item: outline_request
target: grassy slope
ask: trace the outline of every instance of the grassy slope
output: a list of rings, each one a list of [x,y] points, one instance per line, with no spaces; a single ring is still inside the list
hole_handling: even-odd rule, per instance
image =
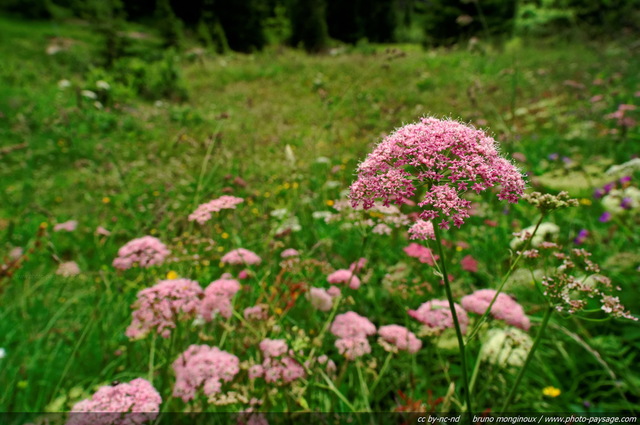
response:
[[[78,109],[74,93],[59,90],[56,83],[65,77],[81,85],[88,63],[95,62],[97,37],[84,25],[16,22],[1,19],[0,48],[0,147],[26,142],[29,147],[0,158],[0,250],[32,244],[38,224],[76,219],[81,223],[75,234],[52,233],[3,291],[0,315],[0,343],[9,353],[0,372],[0,386],[17,390],[0,394],[0,410],[40,410],[68,388],[134,378],[145,372],[147,342],[132,344],[123,336],[136,290],[147,285],[152,276],[118,275],[109,267],[118,247],[128,240],[151,232],[166,240],[191,229],[184,217],[200,202],[219,195],[227,185],[254,204],[245,217],[233,216],[210,232],[224,251],[240,244],[267,254],[268,212],[284,206],[296,212],[306,230],[287,239],[286,244],[309,249],[321,240],[324,244],[318,255],[337,267],[354,259],[361,246],[357,235],[347,235],[311,219],[310,212],[326,209],[325,201],[339,198],[339,191],[348,187],[356,164],[383,134],[424,114],[456,117],[476,122],[483,119],[509,151],[527,155],[525,167],[540,175],[552,167],[543,163],[549,153],[558,152],[582,163],[629,160],[631,139],[624,142],[599,134],[607,125],[600,116],[614,110],[618,103],[631,103],[637,87],[637,58],[616,45],[514,46],[512,50],[424,52],[407,45],[390,52],[381,47],[311,58],[293,50],[272,49],[260,54],[208,58],[182,64],[191,97],[185,105],[131,101],[121,110],[96,110],[90,104]],[[507,245],[512,218],[527,226],[533,218],[531,211],[516,209],[510,217],[498,217],[502,225],[491,236],[470,227],[468,236],[458,231],[455,237],[474,241],[472,254],[488,264],[485,275],[471,284],[486,285],[504,265],[509,253],[494,247]],[[582,227],[599,229],[597,206],[564,216],[562,236],[567,241]],[[589,390],[571,388],[567,401],[598,394],[604,406],[620,407],[610,384],[601,375]],[[584,378],[584,366],[559,371],[551,363],[534,378],[535,385],[562,385],[562,380]],[[569,363],[577,352],[582,362],[598,364],[576,345],[550,343],[542,357],[564,353]],[[77,261],[85,272],[79,280],[66,280],[55,277],[56,259]],[[177,266],[181,275],[197,274],[203,282],[220,274],[213,265],[188,263]],[[385,241],[375,241],[368,257],[392,262],[402,258],[401,246],[390,250]],[[49,57],[43,52],[51,36],[78,39],[70,51]],[[432,377],[418,384],[415,397],[424,397],[426,389],[439,387],[443,377]],[[607,103],[599,112],[588,103],[589,96],[602,93]],[[609,250],[627,249],[628,237],[618,236],[609,241]],[[638,345],[637,328],[623,328],[628,342]],[[249,185],[242,189],[223,176],[241,176]],[[93,235],[98,224],[113,231],[108,238]],[[584,83],[587,89],[577,90],[562,83],[567,79]],[[286,161],[285,146],[289,144],[296,158],[295,165]],[[336,168],[314,162],[318,156],[328,157]],[[622,285],[631,290],[630,274],[621,274]],[[596,77],[611,81],[604,87],[590,84]],[[626,354],[614,353],[622,366],[630,361]],[[604,260],[606,249],[593,245],[596,255]],[[325,186],[327,179],[339,182],[337,189]],[[583,122],[594,120],[594,127],[583,130]],[[625,302],[637,308],[639,303],[629,296]],[[589,197],[589,189],[573,194]],[[224,231],[231,234],[229,240],[219,237]],[[613,353],[621,341],[611,341]]]

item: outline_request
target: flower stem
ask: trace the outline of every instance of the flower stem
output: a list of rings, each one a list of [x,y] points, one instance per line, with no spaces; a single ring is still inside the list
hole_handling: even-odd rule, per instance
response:
[[[391,357],[392,359],[393,353],[391,352],[390,351],[378,375],[375,380],[370,389],[370,393],[373,393],[378,384],[380,383],[381,379],[384,375],[390,363]]]
[[[536,336],[536,338],[531,349],[528,354],[522,367],[519,372],[513,385],[501,409],[501,413],[504,413],[511,403],[514,397],[518,387],[531,360],[540,342],[548,324],[549,320],[552,315],[554,308],[553,306],[549,305],[542,320],[541,326]]]
[[[434,231],[440,259],[440,264],[444,282],[445,289],[455,328],[457,337],[460,354],[462,374],[464,395],[466,403],[466,412],[471,413],[472,411],[472,407],[469,389],[469,383],[467,373],[465,346],[459,321],[457,315],[450,284],[446,268],[446,263],[440,234],[440,230],[437,225],[434,227]],[[471,414],[468,415],[470,424],[472,424],[472,419]]]
[[[477,320],[467,338],[465,343],[469,343],[479,330],[481,326],[486,320],[491,311],[492,307],[496,301],[508,279],[516,268],[524,253],[529,247],[533,238],[537,232],[545,216],[543,213],[539,219],[530,238],[526,241],[525,245],[520,252],[499,285],[494,296],[483,315]]]

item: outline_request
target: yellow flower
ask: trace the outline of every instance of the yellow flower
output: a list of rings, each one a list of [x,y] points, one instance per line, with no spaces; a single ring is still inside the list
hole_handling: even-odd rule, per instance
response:
[[[334,201],[332,200],[327,200],[326,203],[327,206],[332,206],[334,205]]]
[[[178,274],[174,271],[172,270],[167,273],[166,278],[169,280],[174,280],[178,278]]]
[[[586,198],[583,198],[579,200],[580,204],[588,206],[592,205],[592,201],[590,199]]]
[[[290,187],[290,183],[286,182],[283,184],[283,188],[285,189],[289,189]]]
[[[221,235],[221,236],[223,239],[227,239],[229,238],[229,234],[227,232],[223,232]]]
[[[546,386],[542,391],[543,395],[544,395],[548,397],[557,397],[561,394],[561,390],[552,386]]]
[[[300,185],[296,182],[295,181],[292,185],[292,186],[293,189],[297,189],[299,186]]]
[[[103,203],[106,204],[110,203],[110,201],[111,201],[109,197],[103,197],[102,200]]]
[[[224,247],[220,246],[219,246],[215,249],[219,252],[223,252],[224,251]]]
[[[153,192],[153,196],[158,197],[160,194],[160,192],[156,190],[156,191]]]
[[[46,229],[48,227],[48,223],[44,222],[42,222],[39,227],[42,229]]]
[[[275,313],[279,315],[280,315],[284,312],[283,311],[282,309],[278,307],[278,308],[275,309]]]

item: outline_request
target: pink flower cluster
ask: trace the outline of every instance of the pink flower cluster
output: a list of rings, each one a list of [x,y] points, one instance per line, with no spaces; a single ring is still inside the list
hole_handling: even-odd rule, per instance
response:
[[[238,204],[242,203],[245,199],[232,196],[224,195],[217,199],[212,200],[206,203],[202,204],[192,213],[188,217],[189,221],[196,221],[201,225],[212,219],[212,213],[225,209],[235,209]]]
[[[72,232],[76,230],[78,223],[76,220],[71,220],[62,223],[58,223],[54,225],[53,230],[55,232],[63,231]]]
[[[435,234],[432,222],[419,219],[408,229],[409,239],[419,239],[423,240],[430,239],[435,239]]]
[[[388,351],[392,351],[403,350],[413,354],[420,350],[422,343],[416,336],[405,327],[397,325],[387,325],[379,328],[378,333],[381,345]]]
[[[255,265],[260,264],[262,260],[258,255],[251,251],[243,248],[239,248],[229,252],[222,257],[220,261],[223,263],[233,265]]]
[[[258,321],[267,320],[268,316],[267,306],[261,304],[244,309],[243,314],[245,320],[250,321]]]
[[[138,293],[137,300],[134,306],[133,319],[131,324],[126,331],[126,335],[130,338],[142,338],[149,332],[154,330],[166,339],[170,334],[171,330],[175,328],[177,319],[194,318],[200,306],[200,301],[203,291],[197,282],[186,279],[175,279],[173,280],[164,280],[149,288],[144,289]]]
[[[137,378],[128,383],[121,383],[111,386],[103,386],[89,399],[83,400],[73,405],[67,425],[133,425],[142,424],[153,420],[157,417],[162,400],[160,395],[148,381],[141,378]]]
[[[269,383],[276,383],[280,382],[289,383],[301,378],[305,376],[304,368],[294,359],[286,354],[289,350],[285,340],[280,340],[264,339],[259,345],[264,357],[264,362],[260,365],[255,365],[250,368],[249,373],[249,378],[254,379],[262,377]]]
[[[212,347],[205,345],[192,345],[174,361],[173,366],[176,376],[176,382],[174,387],[173,396],[181,398],[185,402],[195,398],[197,390],[202,387],[204,394],[210,397],[222,392],[222,382],[230,382],[240,372],[240,363],[237,357],[216,347]]]
[[[372,352],[367,337],[376,334],[376,328],[374,324],[366,318],[354,312],[351,311],[343,314],[337,315],[331,326],[330,331],[339,338],[335,344],[341,354],[343,354],[347,359],[352,360],[363,355]]]
[[[281,258],[299,257],[299,252],[295,249],[291,248],[289,248],[282,251],[281,256]]]
[[[361,286],[361,282],[359,278],[355,274],[355,270],[343,269],[339,269],[332,273],[327,277],[327,281],[331,284],[348,284],[351,289],[357,289]]]
[[[361,204],[366,209],[373,207],[376,200],[381,200],[385,206],[392,202],[402,204],[417,193],[417,186],[426,186],[426,193],[418,205],[424,209],[419,216],[424,220],[438,220],[439,227],[448,228],[452,221],[455,226],[460,227],[468,216],[471,202],[461,196],[469,191],[480,192],[500,184],[499,199],[515,203],[523,193],[525,184],[521,174],[515,166],[499,155],[495,140],[482,131],[452,120],[440,120],[433,118],[422,118],[420,122],[404,126],[383,140],[358,167],[358,179],[351,185],[350,198],[354,208]]]
[[[636,126],[637,124],[636,120],[631,117],[627,115],[627,112],[636,110],[636,105],[626,104],[620,104],[615,112],[605,115],[604,119],[615,119],[618,126],[623,127],[631,128]]]
[[[141,267],[146,268],[155,265],[162,264],[170,252],[165,245],[157,238],[150,236],[145,236],[130,241],[118,250],[118,257],[114,259],[113,266],[118,269],[125,270],[130,268],[137,264]]]
[[[424,303],[416,310],[409,310],[408,315],[421,322],[429,329],[437,333],[444,331],[445,329],[454,327],[453,317],[448,300],[432,300]],[[468,315],[458,303],[454,304],[462,333],[465,334],[469,323]]]
[[[208,287],[204,291],[204,297],[200,306],[199,313],[206,321],[210,321],[218,314],[227,319],[231,317],[233,309],[231,301],[234,295],[241,289],[241,285],[237,280],[226,278],[222,278],[210,283]]]
[[[312,287],[307,294],[307,298],[308,298],[312,306],[317,309],[324,312],[331,310],[333,306],[333,300],[336,296],[340,294],[339,289],[335,287],[331,287],[339,290],[337,293],[335,291],[329,291],[325,289],[321,288]]]
[[[503,320],[510,325],[528,331],[530,327],[530,320],[525,314],[521,305],[516,302],[513,298],[504,293],[500,293],[497,298],[491,309],[491,315],[498,320]],[[482,289],[462,298],[461,303],[465,310],[481,315],[485,313],[496,293],[494,289]]]
[[[439,259],[439,256],[433,254],[432,250],[422,245],[416,243],[412,243],[403,249],[406,254],[411,257],[416,258],[422,263],[425,263],[431,266],[434,266],[436,261]]]

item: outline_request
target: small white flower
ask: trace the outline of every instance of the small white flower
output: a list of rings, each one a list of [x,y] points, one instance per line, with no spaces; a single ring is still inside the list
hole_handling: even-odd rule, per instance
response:
[[[341,183],[337,181],[334,181],[330,180],[325,183],[325,187],[329,189],[331,189],[336,188],[341,186]]]
[[[82,90],[81,93],[82,96],[87,98],[95,100],[98,97],[96,93],[92,91],[88,90]]]
[[[315,162],[317,163],[326,164],[330,164],[330,162],[331,162],[329,158],[323,156],[319,156],[321,157],[316,158]]]
[[[96,100],[93,104],[95,108],[100,110],[103,109],[103,106],[101,102],[97,101]]]
[[[192,326],[195,327],[200,327],[204,325],[206,323],[204,317],[200,315],[198,315],[194,320],[192,323]]]
[[[312,217],[315,219],[321,219],[326,220],[332,216],[332,213],[329,211],[316,211],[312,213]]]
[[[65,89],[71,86],[71,82],[70,81],[66,79],[61,79],[57,84],[59,89]]]
[[[282,219],[288,215],[288,210],[285,208],[280,208],[282,209],[277,209],[273,210],[270,214],[271,216],[278,219]]]
[[[110,84],[107,82],[103,80],[100,80],[96,82],[96,87],[103,90],[110,90]]]
[[[2,359],[6,357],[6,350],[4,348],[0,348],[0,359]]]

